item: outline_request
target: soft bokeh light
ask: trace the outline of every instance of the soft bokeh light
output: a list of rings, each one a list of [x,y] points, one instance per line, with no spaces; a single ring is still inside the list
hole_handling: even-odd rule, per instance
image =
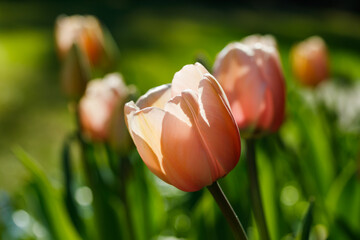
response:
[[[78,203],[83,206],[88,206],[92,203],[93,199],[93,195],[91,189],[88,187],[85,186],[78,188],[75,193],[75,198]]]
[[[37,239],[46,239],[46,237],[48,237],[47,233],[43,226],[38,223],[34,223],[32,227],[32,230]]]
[[[289,206],[293,206],[299,199],[299,194],[297,188],[291,185],[287,185],[289,186],[284,187],[281,192],[281,202],[286,205]]]
[[[25,228],[29,227],[30,223],[30,217],[28,213],[26,211],[22,210],[17,210],[19,211],[14,212],[12,216],[14,222],[17,226],[21,228]]]

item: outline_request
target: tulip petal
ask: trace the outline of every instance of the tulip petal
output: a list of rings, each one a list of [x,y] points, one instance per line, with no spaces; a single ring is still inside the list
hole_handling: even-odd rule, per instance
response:
[[[108,119],[110,119],[111,110],[106,101],[102,99],[98,99],[95,97],[89,97],[83,98],[80,102],[80,110],[79,114],[82,125],[83,131],[91,138],[97,141],[101,141],[106,139],[108,135],[107,131],[109,123]]]
[[[171,84],[166,84],[151,89],[145,94],[141,97],[140,97],[136,103],[137,106],[141,109],[148,107],[156,107],[162,109],[163,109],[167,101],[169,101],[171,97]]]
[[[270,129],[271,130],[273,122],[274,122],[274,109],[273,96],[271,90],[268,88],[265,93],[264,101],[262,105],[261,112],[258,123],[258,128],[262,130],[266,130]]]
[[[161,141],[163,157],[164,155],[163,166],[164,170],[171,184],[184,191],[196,191],[212,183],[213,179],[212,166],[209,165],[209,151],[204,145],[196,125],[196,116],[195,112],[198,112],[198,105],[196,101],[197,98],[195,93],[191,91],[184,91],[181,96],[178,96],[172,99],[165,107],[166,113],[163,122],[163,129]],[[196,100],[190,102],[187,100],[192,98]]]
[[[130,134],[132,137],[139,153],[144,162],[148,167],[151,171],[163,180],[169,183],[168,179],[165,175],[163,170],[161,164],[163,157],[161,150],[161,145],[160,141],[162,133],[162,123],[165,113],[164,111],[158,108],[147,108],[143,110],[139,110],[137,106],[132,102],[125,104],[125,109],[126,121]]]
[[[269,129],[272,131],[276,131],[280,126],[282,122],[284,117],[285,107],[285,86],[283,74],[281,73],[281,69],[279,57],[276,51],[277,50],[273,48],[261,47],[254,48],[255,56],[259,62],[259,70],[263,78],[267,84],[268,89],[270,92],[265,95],[265,105],[266,113],[262,113],[262,115],[260,118],[260,122],[265,121],[262,125],[265,129]],[[266,120],[264,119],[272,119],[269,126],[265,125]]]
[[[181,92],[187,89],[190,89],[195,91],[196,92],[198,88],[198,85],[204,74],[209,72],[199,63],[194,63],[196,64],[190,64],[185,66],[179,71],[175,74],[173,79],[172,82],[172,95],[173,97],[179,95],[181,95]]]
[[[207,75],[200,83],[199,88],[199,104],[200,108],[199,112],[201,116],[196,118],[199,126],[199,130],[207,147],[211,150],[212,157],[215,162],[218,173],[215,180],[223,176],[234,168],[239,160],[241,147],[239,132],[229,107],[226,103],[226,97],[222,94],[223,92],[219,84],[211,75]]]
[[[104,77],[103,82],[104,87],[107,89],[107,93],[110,95],[115,95],[120,99],[125,99],[129,94],[130,89],[126,85],[121,74],[117,73],[110,73],[112,74],[108,74]]]
[[[253,56],[254,54],[253,50],[249,47],[240,43],[234,43],[227,46],[218,56],[214,65],[214,74],[222,86],[227,96],[231,106],[232,111],[239,128],[247,127],[251,124],[254,125],[258,120],[260,116],[266,85],[262,80],[257,66]]]
[[[263,35],[255,34],[246,37],[241,40],[241,43],[245,44],[249,46],[254,47],[259,44],[261,45],[265,45],[270,47],[277,48],[277,44],[275,38],[271,35]]]

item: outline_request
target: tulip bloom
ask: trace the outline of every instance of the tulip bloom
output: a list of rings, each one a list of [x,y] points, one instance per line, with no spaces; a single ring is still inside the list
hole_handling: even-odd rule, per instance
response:
[[[214,68],[214,74],[223,88],[229,100],[233,115],[240,130],[261,132],[266,131],[274,132],[279,128],[283,121],[285,104],[285,90],[284,77],[281,68],[275,40],[270,36],[263,37],[254,35],[246,38],[241,42],[230,43],[219,53],[215,61]]]
[[[77,15],[68,17],[66,16],[61,16],[57,19],[55,29],[55,36],[56,44],[60,58],[63,60],[71,48],[73,44],[77,44],[92,65],[96,65],[100,60],[104,52],[104,35],[100,24],[97,18],[93,16],[84,16]]]
[[[325,43],[321,37],[313,36],[298,44],[293,47],[291,53],[291,60],[293,72],[296,77],[302,84],[312,86],[316,85],[322,81],[327,79],[329,75],[329,69],[327,48]]]
[[[241,147],[239,133],[234,120],[226,97],[221,87],[212,75],[211,76],[201,64],[197,63],[193,65],[187,65],[175,74],[171,85],[164,85],[151,89],[136,102],[130,102],[125,105],[126,120],[129,131],[141,157],[151,171],[164,181],[184,191],[196,191],[211,184],[218,179],[224,176],[234,168],[239,160]]]
[[[79,115],[83,133],[93,141],[103,142],[107,141],[117,150],[122,150],[128,147],[130,139],[125,125],[123,108],[125,103],[128,99],[132,91],[131,89],[125,85],[120,74],[113,73],[105,76],[103,80],[99,79],[90,81],[87,87],[85,94],[79,104]]]

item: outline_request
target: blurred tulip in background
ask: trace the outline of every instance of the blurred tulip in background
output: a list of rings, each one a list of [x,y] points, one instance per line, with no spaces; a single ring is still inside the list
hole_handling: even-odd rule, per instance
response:
[[[239,159],[241,147],[239,134],[226,97],[221,87],[212,75],[200,64],[196,63],[195,65],[187,65],[175,74],[171,85],[163,85],[150,90],[135,103],[131,101],[125,105],[125,113],[129,130],[141,157],[152,172],[166,182],[184,191],[196,191],[211,184],[231,171],[236,165]]]
[[[98,63],[104,52],[104,36],[101,25],[97,18],[93,16],[87,16],[76,15],[72,16],[59,16],[56,22],[55,33],[56,43],[59,56],[63,60],[71,48],[73,44],[77,44],[83,52],[89,61],[92,65],[96,65]]]
[[[274,132],[279,128],[284,119],[285,101],[285,90],[284,77],[282,72],[280,60],[275,41],[272,36],[266,36],[252,35],[239,42],[229,43],[218,55],[214,64],[214,74],[223,88],[229,100],[232,112],[240,130],[261,132],[266,131]]]
[[[314,86],[323,81],[327,79],[329,75],[329,64],[327,48],[325,43],[323,39],[317,36],[313,36],[295,45],[292,49],[290,54],[293,72],[298,81],[304,85]]]
[[[120,74],[113,73],[105,76],[104,79],[98,79],[90,81],[87,87],[86,92],[82,99],[80,100],[79,111],[81,125],[84,135],[94,141],[109,142],[114,149],[121,150],[121,149],[126,150],[129,145],[130,136],[128,134],[124,120],[124,113],[123,109],[125,102],[129,100],[130,95],[134,93],[135,90],[133,86],[126,86]]]

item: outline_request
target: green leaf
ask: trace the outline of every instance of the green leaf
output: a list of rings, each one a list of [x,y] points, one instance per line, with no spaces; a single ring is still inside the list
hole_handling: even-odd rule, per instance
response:
[[[59,194],[51,184],[45,173],[35,161],[31,159],[28,155],[23,149],[19,147],[15,147],[13,151],[16,156],[27,169],[31,174],[39,188],[40,194],[44,204],[44,210],[50,227],[51,225],[51,231],[55,239],[60,240],[66,239],[67,240],[81,240],[74,227],[71,223],[69,218],[67,214],[61,198]]]
[[[67,210],[74,226],[79,233],[84,239],[89,237],[85,237],[84,224],[79,214],[79,210],[75,201],[74,196],[74,191],[73,187],[74,185],[74,181],[72,165],[71,148],[71,144],[74,139],[72,135],[65,139],[63,144],[62,155],[62,163],[64,179],[65,194],[64,198]]]
[[[328,208],[331,212],[333,214],[335,213],[338,202],[341,195],[348,182],[349,182],[351,178],[356,172],[356,162],[354,161],[350,161],[342,170],[335,180],[333,182],[329,191],[328,192],[326,199],[327,199],[326,203]]]
[[[304,217],[302,222],[302,226],[301,231],[298,236],[298,239],[304,240],[308,240],[310,235],[311,226],[313,221],[313,208],[314,204],[313,200],[310,200],[309,206],[307,211]]]

